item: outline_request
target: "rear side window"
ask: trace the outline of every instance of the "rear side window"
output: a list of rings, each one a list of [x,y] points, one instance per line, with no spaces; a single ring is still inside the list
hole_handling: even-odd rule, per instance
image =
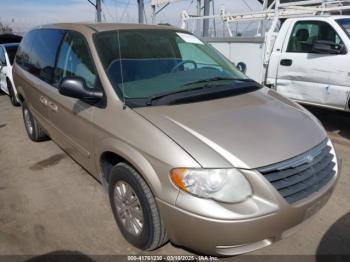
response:
[[[41,29],[32,31],[26,36],[21,45],[18,53],[17,62],[21,67],[44,81],[50,83],[52,80],[55,64],[57,52],[60,46],[62,40],[64,36],[64,31],[55,29]]]

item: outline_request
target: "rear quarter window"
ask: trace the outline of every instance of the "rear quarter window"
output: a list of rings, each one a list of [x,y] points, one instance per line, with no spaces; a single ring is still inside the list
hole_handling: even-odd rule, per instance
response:
[[[51,83],[53,75],[57,53],[63,38],[64,34],[64,30],[54,29],[38,29],[30,32],[25,36],[19,48],[17,56],[16,61],[22,68],[46,82]]]

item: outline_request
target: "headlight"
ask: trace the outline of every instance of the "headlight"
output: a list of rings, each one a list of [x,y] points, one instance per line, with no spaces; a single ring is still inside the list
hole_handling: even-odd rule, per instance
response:
[[[179,168],[171,170],[171,178],[175,185],[176,185],[181,189],[192,194],[200,197],[213,199],[221,202],[232,203],[240,202],[252,195],[252,190],[248,181],[239,170],[235,169],[195,169]]]

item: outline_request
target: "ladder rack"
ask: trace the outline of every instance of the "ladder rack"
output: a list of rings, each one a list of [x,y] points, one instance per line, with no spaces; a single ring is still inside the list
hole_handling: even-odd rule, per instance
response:
[[[274,32],[279,20],[285,18],[293,18],[303,16],[322,15],[332,13],[337,13],[342,14],[342,11],[346,10],[350,10],[350,0],[315,0],[297,1],[286,3],[282,3],[278,0],[273,1],[269,6],[267,6],[268,0],[265,0],[263,4],[263,10],[261,11],[246,12],[240,13],[227,13],[223,7],[219,15],[201,16],[190,15],[185,11],[182,12],[182,28],[186,29],[188,22],[191,21],[211,19],[217,19],[222,20],[225,24],[230,36],[233,37],[229,24],[234,22],[251,21],[265,21],[272,20],[272,23],[269,32]]]

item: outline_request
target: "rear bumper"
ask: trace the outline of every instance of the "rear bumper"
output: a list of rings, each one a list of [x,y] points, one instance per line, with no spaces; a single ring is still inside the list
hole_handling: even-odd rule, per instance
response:
[[[280,196],[276,204],[277,208],[274,212],[246,219],[217,219],[196,214],[189,208],[185,209],[176,205],[170,205],[158,199],[158,203],[162,217],[166,226],[169,238],[174,243],[178,245],[205,254],[230,256],[250,252],[267,246],[279,240],[287,237],[295,232],[327,203],[331,195],[338,178],[338,174],[334,179],[318,192],[301,202],[290,205]],[[190,197],[194,198],[193,196],[180,192],[178,199]],[[206,207],[198,202],[201,207]],[[216,211],[211,209],[212,213]]]

